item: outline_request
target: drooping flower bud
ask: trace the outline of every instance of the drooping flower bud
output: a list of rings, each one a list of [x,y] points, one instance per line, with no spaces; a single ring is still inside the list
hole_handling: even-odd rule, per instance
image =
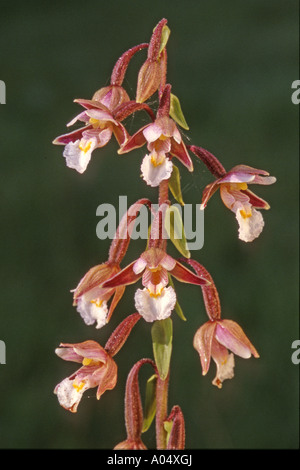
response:
[[[127,439],[118,444],[114,449],[146,449],[146,448],[141,439],[141,435],[143,426],[143,411],[138,380],[138,376],[141,366],[147,363],[151,364],[155,368],[153,361],[149,359],[140,359],[132,368],[128,375],[126,384],[125,397],[125,423],[127,434]]]
[[[124,344],[128,338],[130,334],[132,329],[141,317],[138,313],[133,313],[135,314],[130,315],[123,320],[116,328],[110,336],[105,346],[105,349],[108,353],[112,357],[117,354]]]
[[[213,175],[218,178],[222,177],[226,174],[226,170],[225,169],[219,160],[211,153],[207,150],[201,147],[198,147],[194,145],[187,146],[187,148],[193,152],[196,156],[202,160],[202,161]]]
[[[146,60],[139,71],[137,84],[136,99],[137,103],[142,103],[152,96],[161,85],[161,81],[166,65],[161,66],[160,56],[162,52],[161,46],[165,47],[165,38],[163,35],[163,29],[167,22],[167,19],[162,19],[155,28],[150,41],[148,49],[148,55]],[[165,61],[167,59],[163,56]]]
[[[170,414],[166,421],[164,425],[171,424],[171,430],[167,442],[167,450],[183,450],[185,447],[185,426],[184,417],[181,408],[176,404],[172,409]]]

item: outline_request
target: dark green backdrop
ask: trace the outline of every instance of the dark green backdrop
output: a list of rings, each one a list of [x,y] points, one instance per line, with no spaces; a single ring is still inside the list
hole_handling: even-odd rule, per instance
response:
[[[175,284],[187,320],[184,324],[174,313],[174,350],[171,367],[170,406],[180,404],[186,418],[187,448],[224,449],[298,448],[299,393],[299,367],[291,362],[292,342],[298,338],[298,106],[291,102],[291,83],[298,78],[298,1],[221,0],[82,1],[18,2],[1,4],[0,47],[0,79],[6,82],[8,104],[0,106],[1,200],[1,300],[0,339],[6,343],[7,363],[0,366],[0,448],[110,448],[125,438],[123,400],[126,377],[132,365],[140,358],[152,356],[149,324],[140,322],[118,356],[119,376],[117,387],[96,402],[94,389],[86,393],[75,415],[59,407],[53,387],[77,367],[56,357],[54,350],[60,342],[74,342],[95,339],[103,344],[119,321],[134,311],[132,298],[135,287],[130,287],[108,326],[100,331],[84,325],[72,304],[70,291],[90,267],[106,259],[109,241],[96,238],[96,207],[103,202],[118,204],[118,195],[128,195],[128,204],[141,197],[156,198],[157,190],[147,187],[139,177],[142,149],[123,157],[118,156],[115,142],[95,154],[86,174],[80,175],[65,166],[61,148],[51,145],[53,138],[66,131],[65,125],[80,109],[72,101],[76,98],[90,98],[95,90],[107,84],[115,61],[127,49],[139,43],[148,41],[153,28],[162,17],[167,17],[171,33],[168,48],[169,69],[168,78],[181,102],[190,129],[185,138],[208,149],[220,158],[226,168],[242,163],[267,170],[279,180],[274,186],[255,188],[258,194],[269,201],[272,210],[264,213],[266,225],[261,237],[251,244],[239,242],[235,218],[222,204],[218,195],[211,200],[205,215],[205,241],[203,250],[192,255],[212,273],[219,290],[224,317],[233,319],[241,325],[260,353],[260,359],[236,360],[235,378],[219,390],[211,384],[215,370],[202,378],[198,356],[192,345],[193,334],[206,319],[200,288]],[[199,204],[203,187],[212,179],[204,166],[196,161],[193,175],[182,169],[185,202]],[[136,85],[136,72],[146,56],[142,51],[132,62],[124,84],[133,99]],[[132,245],[124,262],[130,262],[145,245],[138,241]],[[145,444],[154,448],[154,426],[144,437]],[[129,131],[137,124],[128,119]],[[142,382],[151,371],[141,375]],[[140,113],[143,124],[148,119]]]

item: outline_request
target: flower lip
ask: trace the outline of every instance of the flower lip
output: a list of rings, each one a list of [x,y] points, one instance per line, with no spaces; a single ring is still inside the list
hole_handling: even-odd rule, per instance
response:
[[[164,154],[162,160],[159,164],[155,164],[155,161],[153,161],[152,156],[153,155],[149,154],[144,157],[141,167],[142,176],[144,180],[149,186],[153,187],[157,187],[164,180],[168,180],[172,174],[173,168],[173,164]]]
[[[158,320],[162,320],[168,318],[171,314],[175,306],[176,302],[176,294],[172,286],[164,287],[161,292],[159,296],[152,296],[147,288],[137,290],[135,294],[135,305],[137,310],[144,320],[148,322],[152,322]]]

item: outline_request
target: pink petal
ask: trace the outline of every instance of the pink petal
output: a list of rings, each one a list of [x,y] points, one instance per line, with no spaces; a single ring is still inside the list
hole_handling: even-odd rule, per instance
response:
[[[90,109],[84,112],[91,118],[94,119],[101,121],[110,121],[114,123],[116,123],[112,115],[109,111],[97,109]]]
[[[82,343],[80,343],[74,344],[74,351],[76,352],[84,358],[95,359],[93,360],[99,361],[104,363],[106,362],[108,358],[108,354],[107,353],[101,345],[95,341],[91,340],[89,340]]]
[[[78,129],[66,134],[60,136],[56,138],[53,142],[53,144],[64,145],[65,145],[71,142],[75,142],[77,140],[81,140],[82,136],[84,132],[90,129],[92,129],[92,125],[89,125],[82,128]]]
[[[109,357],[106,367],[104,371],[103,376],[101,373],[101,377],[97,377],[97,381],[99,384],[96,396],[98,400],[99,400],[102,394],[107,390],[112,390],[115,386],[117,382],[117,366],[114,360]]]
[[[242,191],[248,197],[249,201],[250,204],[255,208],[264,209],[268,210],[270,207],[268,203],[264,200],[256,195],[254,193],[247,189]]]
[[[121,146],[126,142],[129,137],[129,135],[127,131],[123,125],[121,123],[117,122],[113,126],[113,132],[116,139],[119,145]]]
[[[84,122],[88,122],[89,121],[89,117],[87,116],[86,111],[83,111],[72,119],[67,125],[67,127],[69,127],[73,125],[79,120]]]
[[[276,178],[272,176],[255,176],[255,178],[252,182],[252,184],[269,185],[273,184],[276,182]]]
[[[145,268],[147,266],[147,262],[144,258],[140,257],[134,264],[133,266],[133,270],[135,274],[138,274],[142,272]]]
[[[141,278],[142,275],[140,273],[136,274],[134,273],[133,268],[134,265],[136,261],[134,261],[109,280],[105,281],[102,285],[103,288],[107,288],[120,286],[123,285],[128,285],[137,282],[137,280]]]
[[[245,183],[243,182],[249,183],[253,182],[255,178],[255,175],[248,173],[237,172],[229,171],[224,177],[220,178],[219,182],[222,183]]]
[[[161,261],[160,263],[162,267],[166,269],[167,271],[171,271],[176,265],[176,260],[172,257],[166,254],[165,255]]]
[[[159,139],[162,134],[163,134],[162,129],[156,120],[154,123],[150,124],[143,129],[143,134],[148,143],[150,143],[154,142]]]
[[[240,326],[235,322],[231,320],[219,320],[217,326],[215,335],[218,342],[230,350],[235,354],[243,358],[249,358],[252,353],[255,357],[259,357],[258,353],[245,334]]]
[[[241,190],[232,189],[226,185],[221,185],[220,188],[220,195],[222,200],[226,207],[235,212],[237,208],[237,203],[241,203],[239,204],[243,206],[249,203],[249,199],[246,193],[241,191]]]
[[[198,285],[208,285],[209,281],[193,273],[184,266],[178,262],[176,262],[176,266],[171,270],[170,269],[170,274],[180,281],[183,282]]]
[[[211,183],[204,188],[202,196],[202,203],[200,209],[203,210],[206,206],[208,201],[217,190],[218,190],[219,186],[219,180],[217,180],[212,183]]]
[[[102,130],[101,130],[98,135],[98,142],[97,147],[102,148],[100,147],[104,147],[110,140],[112,135],[112,129],[110,128],[106,128]]]
[[[256,175],[261,175],[268,176],[269,174],[268,172],[264,170],[258,169],[248,166],[248,165],[241,164],[236,166],[235,166],[227,173],[235,172],[233,173],[237,172],[248,173]]]
[[[189,154],[183,142],[178,143],[173,139],[172,138],[171,144],[171,148],[170,153],[178,159],[183,165],[187,167],[190,172],[194,171],[193,170],[193,163]]]
[[[68,361],[70,361],[80,363],[82,362],[82,356],[75,352],[72,344],[63,344],[63,343],[59,345],[63,347],[57,348],[55,349],[55,353],[62,359]]]
[[[134,149],[138,148],[144,145],[146,141],[143,131],[147,126],[144,126],[144,127],[137,131],[133,136],[129,137],[125,144],[118,150],[118,154],[122,154],[127,153]]]
[[[193,345],[199,354],[202,368],[202,375],[206,375],[209,369],[210,365],[212,345],[216,327],[216,322],[207,322],[198,329],[194,337],[193,341]]]
[[[110,112],[109,111],[108,108],[103,104],[98,101],[93,100],[81,99],[75,99],[74,102],[78,103],[87,109],[99,109]]]

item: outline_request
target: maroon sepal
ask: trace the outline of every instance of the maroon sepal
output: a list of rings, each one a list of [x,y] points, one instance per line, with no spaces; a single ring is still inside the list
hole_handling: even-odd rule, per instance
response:
[[[132,329],[141,317],[138,313],[133,313],[135,314],[130,315],[118,325],[109,338],[104,348],[111,357],[117,354],[124,344],[128,338],[130,334]]]

